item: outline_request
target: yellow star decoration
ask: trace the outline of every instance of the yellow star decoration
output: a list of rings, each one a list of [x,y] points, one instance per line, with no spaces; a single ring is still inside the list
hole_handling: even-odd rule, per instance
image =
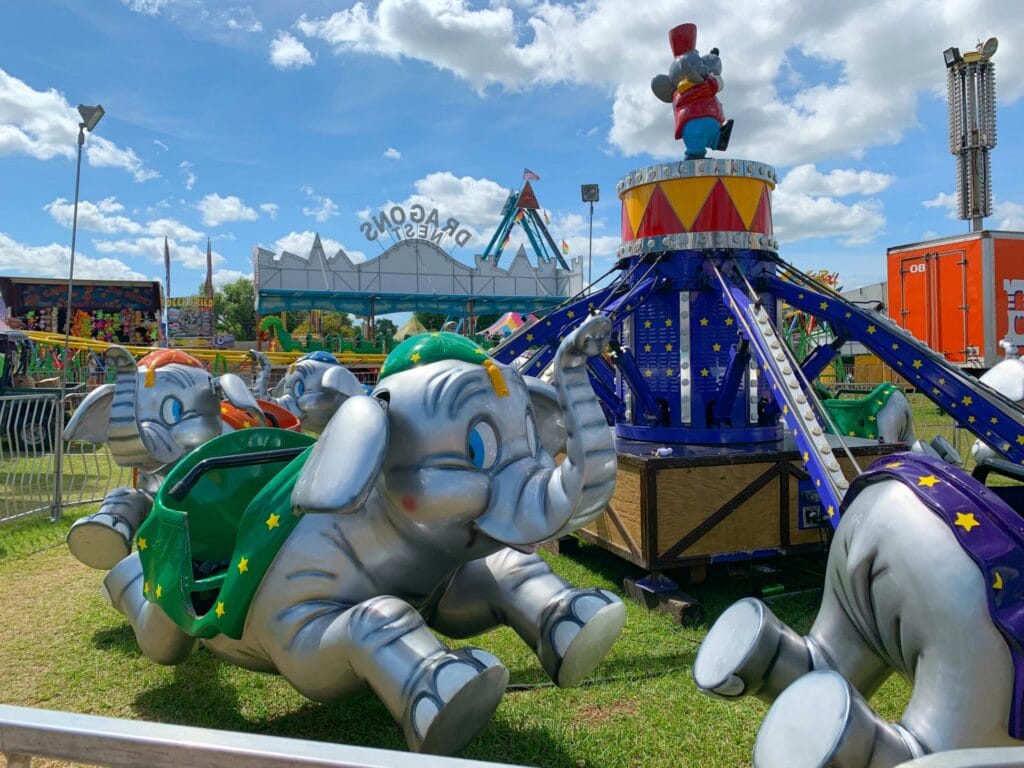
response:
[[[828,516],[831,518],[834,517],[835,512],[834,507],[833,505],[829,505],[827,509]]]
[[[845,314],[845,318],[849,319],[852,317],[852,313],[848,311]]]
[[[940,391],[937,387],[932,389],[932,394],[937,395],[941,394],[940,393]]]
[[[666,368],[666,376],[670,377],[674,375],[674,371],[672,368],[668,368],[667,370]]]
[[[955,526],[962,527],[966,532],[970,532],[973,528],[982,525],[975,517],[973,512],[957,512],[954,524]]]
[[[140,551],[145,550],[148,545],[146,539],[143,537],[139,537],[137,541],[137,546]]]
[[[276,527],[279,527],[280,516],[277,514],[271,513],[265,522],[269,531]]]
[[[573,310],[569,310],[566,315],[568,319],[570,319],[574,318],[575,314]]]
[[[971,396],[964,396],[961,401],[963,405],[968,406],[970,406],[973,402],[973,400]]]
[[[976,417],[972,415],[968,417],[968,421],[969,423],[973,423],[976,421]]]
[[[871,324],[869,325],[868,325],[866,330],[868,334],[874,334],[877,330],[875,325]]]
[[[821,301],[823,302],[820,302],[819,306],[821,310],[826,310],[828,307],[828,303],[825,301]]]
[[[420,361],[421,357],[421,356],[418,352],[414,352],[410,357],[411,361],[415,363]]]
[[[665,322],[665,326],[668,327],[672,327],[673,322],[672,319],[666,319]]]
[[[652,345],[648,344],[644,344],[644,351],[649,353],[652,349]]]
[[[804,298],[804,294],[803,293],[799,293],[798,296],[799,299],[803,299]]]
[[[874,416],[868,416],[868,419],[866,419],[870,422],[874,422],[876,421],[876,417]]]
[[[805,451],[802,456],[804,462],[810,461],[809,460],[809,452]]]
[[[713,351],[718,352],[721,350],[721,346],[718,342],[712,345],[712,347]]]
[[[626,311],[627,313],[632,311],[633,308],[632,305],[628,304],[626,306]]]
[[[788,405],[784,403],[782,410],[783,415],[787,415],[789,411]]]
[[[440,333],[436,332],[430,334],[432,338],[438,338],[440,337]]]
[[[919,369],[921,368],[923,364],[921,360],[919,359],[915,359],[912,364],[915,369]]]
[[[163,589],[162,591],[162,586],[158,584],[156,587],[155,594],[156,598],[159,599],[162,597]]]
[[[1024,445],[1024,434],[1017,436],[1016,441],[1019,445]]]
[[[644,327],[649,329],[650,327],[651,329],[652,324],[650,320],[645,320],[644,323]]]
[[[526,340],[531,343],[534,339],[534,338],[533,334],[529,333],[527,334],[526,335]]]
[[[224,603],[222,601],[218,601],[215,612],[218,618],[222,617],[226,612],[224,607]]]
[[[819,487],[821,486],[821,481],[822,480],[818,479],[816,481],[816,486]]]
[[[143,589],[144,595],[148,596],[150,589],[150,583],[148,580],[144,581],[144,585]]]
[[[1001,574],[997,571],[995,574],[995,578],[992,587],[995,590],[1001,590],[1003,587],[1003,580]]]
[[[248,559],[245,557],[241,557],[238,563],[237,567],[240,574],[242,574],[248,571]]]
[[[728,326],[732,326],[734,323],[734,319],[731,317],[725,319],[725,325]]]
[[[706,377],[708,376],[710,372],[707,368],[702,368],[704,369],[701,369],[700,373],[702,377]]]
[[[898,461],[885,464],[884,467],[894,469],[903,466],[903,463]]]
[[[937,484],[941,482],[938,478],[933,475],[929,475],[918,478],[918,486],[925,486],[930,488]]]
[[[855,431],[851,430],[850,432],[849,430],[848,436],[853,437],[857,436],[856,435]]]
[[[946,380],[944,379],[939,379],[939,384],[940,386],[946,383]]]
[[[993,425],[998,423],[998,421],[997,417],[991,417],[990,422]]]
[[[250,428],[255,425],[252,421],[247,420],[243,420],[241,423],[242,428]]]
[[[652,377],[652,373],[651,369],[646,369],[644,372],[644,376],[648,378]]]
[[[899,344],[894,342],[892,345],[891,344],[893,350],[895,350],[899,349]]]
[[[700,320],[700,324],[703,328],[707,326],[709,322],[708,318],[704,317],[703,316]]]
[[[669,351],[669,352],[673,351],[673,344],[668,342],[665,346],[665,351]]]
[[[544,322],[546,326],[551,326],[551,322],[552,321],[548,320]]]

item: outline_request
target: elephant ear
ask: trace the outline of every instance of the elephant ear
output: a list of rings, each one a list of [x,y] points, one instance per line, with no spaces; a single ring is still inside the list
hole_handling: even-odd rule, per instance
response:
[[[216,384],[222,398],[227,400],[233,406],[259,417],[262,422],[262,411],[254,396],[250,391],[241,378],[234,374],[226,373],[217,378]]]
[[[384,404],[377,399],[365,396],[355,396],[346,400],[334,415],[317,441],[296,482],[291,498],[292,506],[307,512],[350,513],[358,511],[365,502],[382,468],[387,450],[389,437],[389,427]]]
[[[321,385],[323,389],[337,392],[346,397],[359,396],[365,394],[365,390],[355,375],[343,366],[337,365],[329,368],[322,376]]]
[[[104,384],[91,391],[75,410],[65,428],[63,435],[64,440],[80,440],[99,445],[107,443],[111,405],[113,398],[114,384]]]
[[[564,415],[555,388],[539,379],[531,376],[525,376],[524,379],[531,399],[535,414],[538,437],[544,449],[553,457],[565,451],[567,440],[567,434]]]

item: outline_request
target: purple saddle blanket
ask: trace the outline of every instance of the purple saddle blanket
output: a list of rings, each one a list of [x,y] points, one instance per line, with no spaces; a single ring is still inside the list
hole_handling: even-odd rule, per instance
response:
[[[897,479],[909,487],[949,528],[963,548],[980,569],[985,580],[989,613],[1008,645],[1014,666],[1014,686],[1008,728],[1011,737],[1024,739],[1024,518],[991,490],[958,468],[928,456],[914,453],[895,453],[876,461],[870,468],[855,479],[843,502],[844,510],[862,489],[870,483],[888,479]]]

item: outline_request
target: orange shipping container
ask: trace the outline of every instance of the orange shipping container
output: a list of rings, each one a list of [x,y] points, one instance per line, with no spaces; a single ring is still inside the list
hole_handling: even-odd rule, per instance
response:
[[[954,364],[969,368],[986,369],[1003,359],[998,341],[1006,338],[1024,349],[1024,232],[982,231],[962,235],[889,248],[887,252],[888,297],[889,316],[898,324]]]

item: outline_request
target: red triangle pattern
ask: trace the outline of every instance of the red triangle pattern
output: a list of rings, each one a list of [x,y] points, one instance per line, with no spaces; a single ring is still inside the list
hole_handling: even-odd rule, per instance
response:
[[[769,235],[773,235],[771,200],[767,186],[762,192],[758,207],[752,220],[751,227],[752,231]]]
[[[635,239],[635,234],[633,231],[629,218],[625,202],[623,202],[621,206],[621,235],[623,243]]]
[[[697,217],[692,227],[692,231],[705,231],[709,232],[720,231],[746,231],[746,227],[729,194],[722,182],[718,181],[713,188],[711,193]]]
[[[534,191],[528,180],[519,195],[517,202],[517,207],[523,209],[531,209],[536,210],[540,208]]]
[[[636,235],[637,238],[653,237],[684,232],[686,231],[665,195],[659,186],[657,186],[649,201]]]

